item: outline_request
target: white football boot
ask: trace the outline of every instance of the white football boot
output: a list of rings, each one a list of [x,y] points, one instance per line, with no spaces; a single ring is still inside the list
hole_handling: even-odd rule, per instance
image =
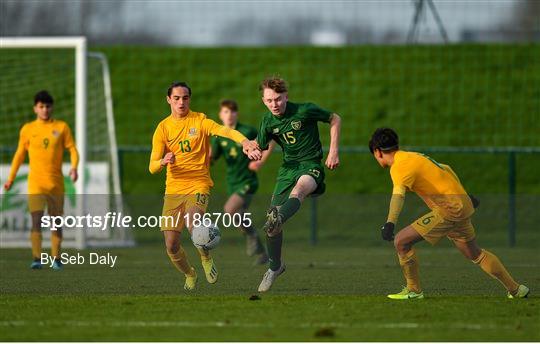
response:
[[[282,264],[280,268],[276,271],[274,271],[270,269],[268,269],[264,275],[262,280],[258,288],[258,292],[265,292],[269,290],[278,276],[280,276],[284,271],[285,273],[285,265],[282,261]]]

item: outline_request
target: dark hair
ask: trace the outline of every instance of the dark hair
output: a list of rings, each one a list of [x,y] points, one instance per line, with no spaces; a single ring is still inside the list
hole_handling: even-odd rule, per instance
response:
[[[191,97],[192,93],[191,89],[188,85],[188,84],[184,82],[174,81],[169,87],[167,91],[167,94],[170,98],[173,89],[177,87],[183,87],[187,89],[188,91],[189,96]]]
[[[369,148],[372,155],[376,149],[380,150],[383,152],[388,153],[399,150],[399,139],[397,133],[391,128],[384,127],[376,129],[371,138],[369,142]]]
[[[278,93],[284,93],[288,91],[288,86],[285,80],[278,76],[270,76],[263,80],[260,85],[259,89],[261,92],[268,88],[273,90]]]
[[[42,91],[37,92],[34,97],[34,105],[35,105],[40,102],[44,104],[47,104],[52,105],[54,102],[53,98],[48,91],[44,90],[40,90]]]
[[[225,99],[220,102],[220,108],[223,107],[225,107],[234,112],[238,112],[238,105],[236,101],[234,100],[229,99]]]

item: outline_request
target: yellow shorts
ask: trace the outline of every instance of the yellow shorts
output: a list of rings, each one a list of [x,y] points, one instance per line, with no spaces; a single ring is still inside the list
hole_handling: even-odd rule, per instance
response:
[[[38,211],[44,211],[46,206],[49,215],[63,215],[64,199],[64,194],[54,193],[56,194],[28,194],[28,205],[30,213]]]
[[[164,202],[161,223],[160,222],[161,231],[171,230],[181,232],[185,224],[185,219],[184,217],[189,209],[196,208],[205,213],[207,208],[209,200],[209,193],[208,189],[206,189],[194,194],[178,195],[164,195]]]
[[[454,241],[461,242],[467,242],[473,240],[475,237],[475,231],[470,219],[469,218],[459,221],[449,221],[436,212],[433,211],[423,216],[410,225],[428,242],[433,245],[437,244],[445,236]]]

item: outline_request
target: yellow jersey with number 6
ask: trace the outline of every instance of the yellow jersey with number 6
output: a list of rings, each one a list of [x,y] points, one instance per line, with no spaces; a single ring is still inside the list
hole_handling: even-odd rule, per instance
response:
[[[441,164],[429,157],[423,154],[415,152],[400,151],[394,155],[394,162],[391,167],[390,172],[394,187],[394,194],[403,194],[403,190],[414,192],[422,198],[429,208],[437,212],[446,219],[452,221],[460,221],[470,217],[474,211],[470,198],[453,170],[447,165]]]

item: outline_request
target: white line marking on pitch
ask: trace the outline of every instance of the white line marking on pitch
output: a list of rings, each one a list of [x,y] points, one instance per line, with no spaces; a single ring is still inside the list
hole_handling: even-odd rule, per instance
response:
[[[283,327],[302,328],[320,328],[324,327],[343,328],[362,328],[403,329],[426,328],[446,328],[470,330],[505,329],[511,330],[514,327],[495,324],[462,324],[430,323],[389,323],[385,324],[375,323],[356,323],[352,324],[331,322],[329,323],[304,323],[289,325],[291,324],[255,323],[241,323],[224,321],[206,322],[174,321],[114,321],[110,322],[94,321],[39,321],[16,320],[12,321],[0,321],[0,327],[44,326],[63,326],[86,327],[187,327],[216,327],[265,328]]]

